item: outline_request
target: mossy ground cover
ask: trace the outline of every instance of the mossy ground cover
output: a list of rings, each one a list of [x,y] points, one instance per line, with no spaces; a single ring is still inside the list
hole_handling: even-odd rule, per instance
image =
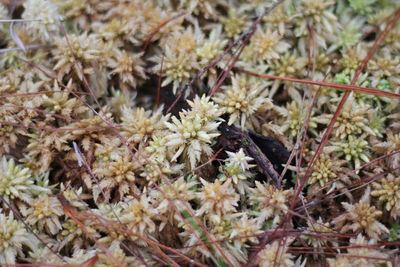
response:
[[[400,214],[400,91],[400,2],[384,0],[245,0],[150,0],[146,1],[132,0],[27,0],[23,1],[0,1],[0,260],[1,264],[108,266],[395,266],[399,264]]]

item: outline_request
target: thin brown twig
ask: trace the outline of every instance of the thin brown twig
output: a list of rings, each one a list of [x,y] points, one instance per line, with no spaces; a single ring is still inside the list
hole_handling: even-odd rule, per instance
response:
[[[236,66],[235,70],[251,75],[263,78],[271,79],[275,79],[293,82],[297,83],[301,83],[314,85],[326,87],[333,88],[345,91],[345,92],[349,92],[353,91],[362,93],[370,95],[392,98],[400,99],[400,94],[396,93],[373,88],[358,86],[351,84],[350,85],[344,84],[340,84],[316,81],[313,81],[301,79],[286,77],[271,75],[263,74],[250,71],[244,69]]]
[[[185,11],[183,11],[179,13],[166,20],[159,25],[151,32],[146,40],[142,50],[143,53],[146,52],[147,48],[155,34],[157,34],[160,30],[163,27],[170,22],[178,18],[187,14],[187,12]]]
[[[158,110],[160,103],[160,92],[161,88],[162,74],[164,58],[164,54],[161,59],[161,62],[159,74],[157,90],[156,107]]]

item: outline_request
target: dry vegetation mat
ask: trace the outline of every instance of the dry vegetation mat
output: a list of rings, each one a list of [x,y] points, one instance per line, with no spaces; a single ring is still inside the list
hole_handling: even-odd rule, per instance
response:
[[[0,0],[0,265],[33,266],[295,266],[399,266],[400,216],[400,1],[381,0]]]

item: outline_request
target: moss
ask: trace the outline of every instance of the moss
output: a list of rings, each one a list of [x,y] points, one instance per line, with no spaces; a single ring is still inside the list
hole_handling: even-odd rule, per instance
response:
[[[393,13],[400,1],[324,0],[273,1],[257,0],[155,0],[149,1],[81,0],[26,0],[13,6],[5,1],[0,2],[0,18],[23,20],[13,24],[1,23],[0,93],[0,192],[4,200],[0,204],[0,220],[4,225],[0,233],[0,264],[39,262],[56,265],[141,266],[204,264],[220,266],[271,265],[293,266],[339,264],[370,266],[399,257],[391,244],[381,240],[397,238],[400,201],[397,192],[400,161],[400,111],[398,99],[372,95],[367,92],[351,92],[345,104],[340,101],[346,93],[342,90],[318,86],[319,81],[349,86],[357,73],[356,86],[376,88],[378,93],[397,93],[400,86],[399,24],[387,31],[390,20],[382,21]],[[260,148],[264,142],[279,143],[294,154],[291,162],[274,158],[279,156],[275,147],[266,155],[278,171],[288,166],[288,173],[279,180],[279,172],[254,167],[261,156],[257,150],[250,159],[242,149],[234,152],[226,144],[251,149],[250,139],[235,138],[231,131],[238,128],[243,135],[257,136]],[[327,140],[322,138],[339,108],[339,113]],[[367,62],[363,62],[372,47],[378,48]],[[43,242],[37,241],[28,231],[38,234]],[[290,78],[317,82],[293,82]],[[270,183],[266,173],[270,173],[275,184]],[[312,159],[320,146],[318,158]],[[349,247],[355,244],[369,247]]]

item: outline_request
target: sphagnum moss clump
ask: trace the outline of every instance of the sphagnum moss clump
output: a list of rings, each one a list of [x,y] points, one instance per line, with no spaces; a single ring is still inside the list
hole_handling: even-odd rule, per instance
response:
[[[324,0],[275,1],[265,0],[173,0],[127,1],[28,0],[0,2],[0,53],[0,260],[1,264],[33,264],[115,266],[205,265],[210,266],[363,266],[398,265],[399,252],[394,248],[398,238],[400,208],[400,152],[400,106],[395,94],[399,92],[400,82],[399,24],[392,15],[400,5],[400,1]],[[349,93],[346,103],[341,102],[344,92],[338,89],[294,82],[288,78],[376,88],[379,96],[358,91]],[[333,119],[328,138],[324,136]],[[10,18],[22,20],[10,25]]]

